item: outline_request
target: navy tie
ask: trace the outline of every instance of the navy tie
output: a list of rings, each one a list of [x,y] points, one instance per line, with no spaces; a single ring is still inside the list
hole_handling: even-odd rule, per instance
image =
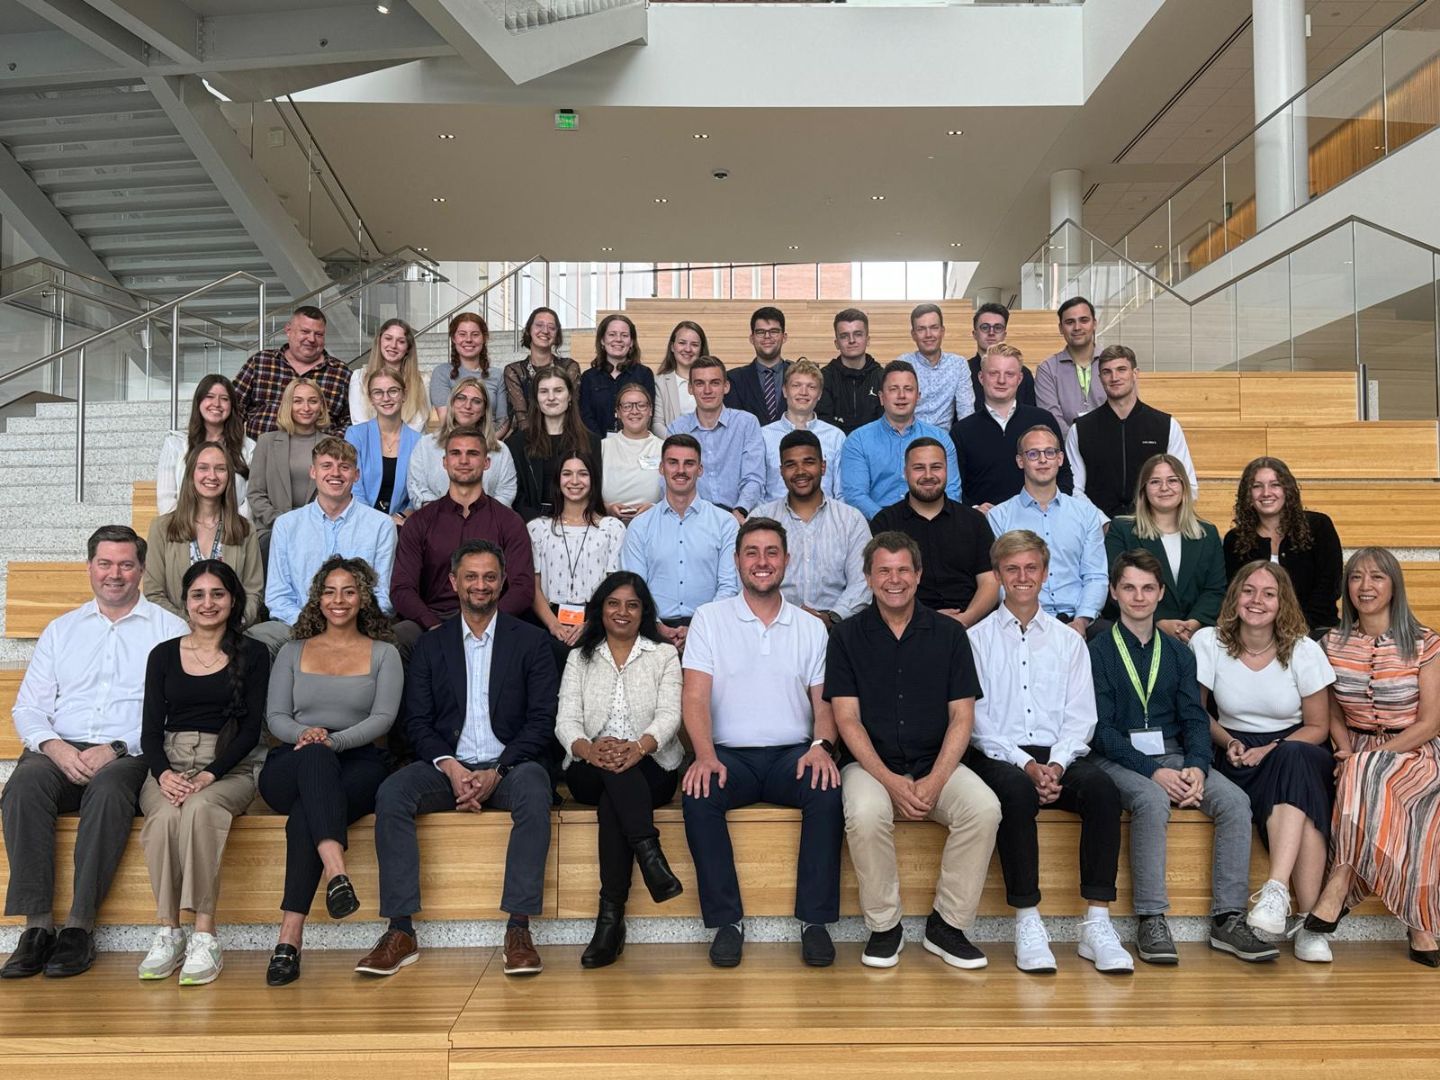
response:
[[[778,400],[775,384],[775,369],[762,369],[762,379],[765,402],[766,417],[769,422],[777,419],[779,415]]]

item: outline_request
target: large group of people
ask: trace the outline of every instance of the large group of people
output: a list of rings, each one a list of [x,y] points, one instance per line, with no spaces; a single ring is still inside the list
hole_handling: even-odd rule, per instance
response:
[[[1214,820],[1210,946],[1249,962],[1273,960],[1288,937],[1299,960],[1329,962],[1336,923],[1371,892],[1407,926],[1412,960],[1440,968],[1440,892],[1432,878],[1440,841],[1440,637],[1415,621],[1395,557],[1368,547],[1345,562],[1330,518],[1307,508],[1285,462],[1265,456],[1245,469],[1226,536],[1195,513],[1197,483],[1180,424],[1139,400],[1136,356],[1121,345],[1095,352],[1093,307],[1077,297],[1058,313],[1066,348],[1031,374],[1005,336],[1008,311],[986,303],[973,316],[974,357],[945,353],[943,312],[923,303],[910,316],[915,351],[884,365],[869,354],[869,317],[852,307],[834,317],[836,357],[825,366],[784,359],[785,314],[764,306],[750,320],[754,361],[727,371],[695,322],[676,325],[657,377],[642,363],[637,329],[624,315],[602,321],[586,372],[562,355],[559,317],[542,307],[526,323],[523,359],[495,368],[480,315],[451,320],[451,355],[422,386],[411,328],[389,320],[357,373],[324,352],[324,313],[297,309],[283,348],[252,356],[235,381],[208,375],[196,389],[189,426],[166,437],[157,476],[168,501],[146,540],[124,525],[99,528],[86,552],[93,598],[43,632],[13,710],[25,751],[0,799],[10,871],[5,912],[27,924],[0,977],[79,975],[93,963],[95,915],[116,872],[138,806],[158,925],[138,976],[204,985],[224,966],[215,921],[227,831],[257,795],[288,821],[280,926],[266,981],[277,987],[300,978],[305,920],[318,890],[335,920],[375,903],[387,928],[356,970],[385,977],[418,960],[422,906],[418,815],[500,808],[511,815],[501,892],[506,974],[542,970],[529,921],[540,915],[557,788],[597,810],[598,915],[583,966],[614,964],[626,944],[625,910],[635,870],[656,903],[680,895],[653,814],[679,795],[713,965],[742,963],[745,911],[726,813],[759,801],[800,809],[794,914],[804,964],[833,964],[842,845],[848,845],[867,929],[864,965],[893,967],[904,945],[894,821],[932,819],[947,829],[923,947],[959,969],[988,963],[970,938],[992,854],[998,853],[1021,971],[1057,970],[1041,911],[1038,811],[1048,806],[1079,816],[1080,957],[1109,974],[1180,959],[1167,924],[1166,830],[1173,809],[1196,809]],[[79,810],[72,907],[58,931],[53,923],[55,816]],[[380,895],[361,897],[345,868],[350,824],[373,812]],[[1137,933],[1132,955],[1111,919],[1125,811]],[[1267,851],[1267,880],[1249,895],[1252,835]]]

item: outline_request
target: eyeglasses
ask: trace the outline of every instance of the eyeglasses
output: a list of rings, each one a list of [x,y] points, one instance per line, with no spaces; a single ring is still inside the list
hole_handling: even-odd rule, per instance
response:
[[[777,338],[783,336],[785,332],[783,329],[757,329],[752,331],[752,336],[760,338]]]
[[[1181,487],[1181,482],[1180,478],[1171,476],[1167,478],[1153,477],[1147,480],[1147,487],[1160,489],[1177,488]]]
[[[989,334],[997,334],[1006,331],[1006,324],[1002,323],[982,323],[976,325],[975,329],[980,333]]]
[[[1023,451],[1022,455],[1027,461],[1035,462],[1043,459],[1047,461],[1052,460],[1061,454],[1062,450],[1055,448],[1044,448],[1040,449],[1032,449]]]
[[[388,400],[401,398],[403,391],[397,387],[390,388],[374,388],[369,391],[369,398],[376,399]]]
[[[652,408],[648,402],[640,401],[642,402],[623,402],[618,405],[618,410],[622,412],[642,412]]]

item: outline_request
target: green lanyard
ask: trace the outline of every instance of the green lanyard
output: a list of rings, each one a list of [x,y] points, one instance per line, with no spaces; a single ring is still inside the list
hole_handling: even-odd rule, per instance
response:
[[[1079,385],[1082,392],[1082,399],[1087,398],[1090,391],[1093,361],[1092,359],[1092,364],[1082,367],[1076,363],[1075,369]]]
[[[1112,626],[1112,634],[1123,665],[1140,702],[1145,715],[1145,727],[1149,725],[1148,703],[1156,685],[1160,663],[1161,647],[1161,636],[1158,631],[1153,632],[1154,648],[1150,665],[1147,685],[1142,689],[1138,673],[1129,654],[1128,649],[1120,633],[1119,624],[1115,622]]]

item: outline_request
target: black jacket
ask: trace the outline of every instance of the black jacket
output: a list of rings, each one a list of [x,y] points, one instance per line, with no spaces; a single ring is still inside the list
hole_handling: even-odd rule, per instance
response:
[[[867,353],[864,365],[858,370],[849,369],[838,356],[822,369],[822,391],[816,412],[819,418],[840,428],[847,436],[857,428],[880,418],[883,412],[879,394],[884,368]]]

